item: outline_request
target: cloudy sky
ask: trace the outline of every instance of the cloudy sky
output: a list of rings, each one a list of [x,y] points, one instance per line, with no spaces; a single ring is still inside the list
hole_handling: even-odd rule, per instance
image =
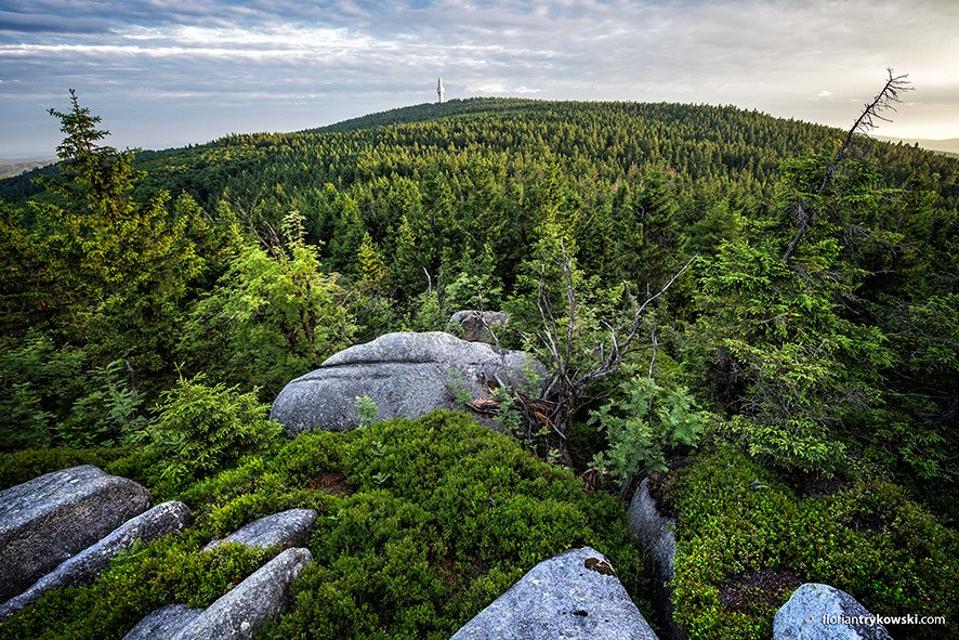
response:
[[[94,1],[66,0],[0,0],[0,158],[51,156],[59,137],[56,124],[44,111],[50,106],[65,107],[68,87],[77,89],[82,101],[103,116],[116,147],[160,148],[204,141],[232,132],[299,130],[378,110],[434,100],[436,77],[443,76],[449,99],[481,95],[734,104],[778,115],[845,126],[881,84],[887,66],[909,73],[915,87],[894,122],[877,133],[906,137],[959,138],[959,0],[667,0],[663,1],[535,0],[333,0],[322,2],[287,0]]]

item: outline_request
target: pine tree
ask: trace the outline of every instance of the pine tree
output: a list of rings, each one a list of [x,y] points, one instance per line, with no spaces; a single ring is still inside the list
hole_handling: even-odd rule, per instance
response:
[[[384,262],[376,245],[368,232],[364,232],[357,255],[357,271],[359,288],[363,293],[375,295],[387,295],[390,284],[390,274]]]

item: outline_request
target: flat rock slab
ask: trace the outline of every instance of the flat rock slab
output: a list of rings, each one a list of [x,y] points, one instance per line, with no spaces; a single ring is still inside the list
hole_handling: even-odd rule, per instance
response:
[[[30,604],[51,589],[74,587],[91,583],[109,564],[111,559],[119,552],[129,549],[135,540],[150,541],[168,533],[179,531],[189,523],[192,517],[191,510],[181,502],[168,502],[156,506],[124,523],[101,540],[63,562],[52,571],[41,578],[24,592],[0,605],[0,619]]]
[[[139,623],[124,636],[123,640],[170,640],[181,630],[193,622],[203,611],[202,609],[191,609],[182,604],[175,604],[164,607],[155,610],[142,619]]]
[[[655,640],[656,636],[619,581],[607,559],[593,548],[585,547],[566,552],[538,564],[505,593],[477,615],[454,635],[451,640]]]
[[[773,640],[892,640],[886,628],[880,624],[872,625],[864,620],[872,616],[866,608],[848,593],[825,584],[807,583],[800,586],[775,615],[773,627]]]
[[[85,465],[47,474],[0,492],[0,600],[6,600],[22,592],[41,577],[64,561],[102,538],[130,518],[142,512],[149,506],[150,496],[144,487],[128,479],[110,475],[93,466]]]
[[[355,406],[357,397],[366,396],[374,401],[379,410],[378,419],[403,417],[416,418],[439,408],[464,409],[463,394],[474,400],[489,397],[489,384],[519,385],[527,382],[527,374],[534,369],[542,374],[542,367],[527,354],[519,351],[498,351],[486,344],[462,340],[444,332],[389,333],[370,342],[351,347],[332,356],[317,369],[288,383],[276,398],[271,411],[271,418],[282,423],[290,437],[310,429],[349,430],[361,425]]]
[[[199,640],[248,639],[268,621],[276,616],[286,608],[288,586],[313,559],[308,549],[302,548],[292,548],[283,552],[259,569],[185,625],[173,636],[173,640]]]
[[[318,514],[314,509],[292,509],[258,519],[242,527],[222,540],[214,540],[204,547],[204,551],[212,549],[224,542],[233,542],[243,544],[247,546],[264,548],[278,546],[284,549],[293,546],[300,546],[306,543],[310,530],[315,522]]]

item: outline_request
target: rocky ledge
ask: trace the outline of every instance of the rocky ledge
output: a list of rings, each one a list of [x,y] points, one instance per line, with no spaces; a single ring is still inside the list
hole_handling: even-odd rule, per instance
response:
[[[356,410],[356,398],[364,396],[374,400],[379,412],[378,418],[416,418],[438,408],[467,409],[468,403],[464,399],[480,402],[489,398],[490,388],[499,385],[515,386],[529,383],[529,372],[542,369],[527,353],[519,351],[499,351],[487,344],[462,340],[444,332],[390,333],[369,342],[351,347],[332,356],[317,369],[288,383],[272,405],[271,418],[283,424],[288,435],[293,436],[305,430],[320,429],[339,431],[356,428],[362,422]],[[476,416],[489,422],[480,411]]]
[[[148,491],[140,485],[128,479],[110,475],[93,466],[84,465],[47,474],[0,492],[0,601],[4,601],[21,593],[54,568],[105,537],[126,521],[147,509],[151,500]]]
[[[156,610],[145,617],[124,636],[124,640],[196,640],[249,639],[262,627],[286,608],[289,585],[313,559],[308,549],[302,548],[292,548],[282,552],[204,610],[189,609],[183,605],[172,605]]]
[[[597,551],[588,547],[568,551],[538,564],[505,593],[477,615],[454,635],[451,640],[649,640],[658,638],[628,595],[607,559]]]

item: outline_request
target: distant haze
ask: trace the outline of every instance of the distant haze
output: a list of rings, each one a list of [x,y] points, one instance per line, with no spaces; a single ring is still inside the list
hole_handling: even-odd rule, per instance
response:
[[[959,138],[936,140],[908,138],[900,138],[881,136],[873,136],[881,139],[893,142],[902,142],[906,144],[917,144],[921,147],[926,149],[954,154],[959,154]]]
[[[864,102],[878,91],[888,66],[909,74],[917,90],[906,95],[895,120],[876,133],[897,138],[959,139],[959,3],[955,0],[676,0],[653,2],[444,0],[297,2],[293,0],[225,0],[94,2],[59,0],[0,0],[0,158],[50,157],[60,135],[46,108],[65,108],[67,88],[77,88],[82,101],[102,116],[116,146],[159,148],[201,142],[232,132],[297,130],[389,108],[435,100],[436,77],[443,76],[448,99],[484,95],[561,99],[663,101],[728,104],[845,128]]]

